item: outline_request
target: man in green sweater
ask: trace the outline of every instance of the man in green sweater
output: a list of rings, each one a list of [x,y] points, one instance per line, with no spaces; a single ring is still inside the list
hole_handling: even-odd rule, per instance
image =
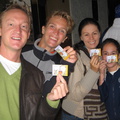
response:
[[[24,59],[21,54],[21,51],[24,45],[25,45],[30,34],[30,18],[29,14],[25,9],[18,5],[13,5],[11,6],[1,13],[0,18],[0,35],[1,39],[0,50],[0,120],[46,120],[48,119],[53,120],[59,109],[59,100],[65,96],[68,92],[67,84],[66,83],[64,78],[60,75],[58,75],[56,79],[56,83],[50,93],[48,93],[46,99],[42,94],[44,80],[44,76],[42,72],[31,64],[24,60]]]

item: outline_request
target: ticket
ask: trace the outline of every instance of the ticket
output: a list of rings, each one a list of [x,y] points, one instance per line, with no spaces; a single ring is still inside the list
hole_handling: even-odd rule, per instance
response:
[[[62,75],[63,76],[68,76],[68,65],[58,65],[54,64],[53,66],[52,64],[52,74],[53,76],[57,76],[58,73]]]
[[[65,52],[63,48],[59,45],[54,49],[60,54],[61,57],[65,60],[69,58],[69,54],[68,56],[67,52]]]
[[[90,51],[90,55],[91,57],[95,55],[101,56],[101,49],[100,48],[98,49],[91,49]]]
[[[107,56],[107,62],[110,63],[114,62],[118,62],[118,56],[116,55],[109,55],[111,56]]]

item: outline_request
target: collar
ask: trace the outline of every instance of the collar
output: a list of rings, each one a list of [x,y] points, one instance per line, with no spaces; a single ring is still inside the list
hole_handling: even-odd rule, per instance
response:
[[[38,44],[40,41],[40,39],[37,39],[34,44],[33,49],[33,53],[34,51],[35,56],[41,60],[46,61],[51,59],[58,53],[56,51],[52,53],[49,52],[43,48],[39,47]]]

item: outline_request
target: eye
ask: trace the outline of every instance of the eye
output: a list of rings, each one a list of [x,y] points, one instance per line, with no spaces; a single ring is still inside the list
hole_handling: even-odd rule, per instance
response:
[[[84,36],[89,36],[89,34],[84,34]]]
[[[28,30],[29,28],[28,24],[24,24],[20,26],[22,27],[21,28],[24,30]]]
[[[9,23],[9,26],[13,26],[13,23]]]
[[[56,27],[52,24],[50,24],[49,26],[50,28],[54,28]]]
[[[9,26],[13,26],[12,22],[10,25],[9,23]]]
[[[99,33],[95,32],[92,34],[96,35]]]
[[[107,52],[103,52],[102,55],[108,55],[108,53]]]
[[[59,31],[64,34],[66,34],[66,30],[62,29],[59,30]]]
[[[28,27],[24,25],[21,25],[23,26],[21,27],[26,29]]]
[[[112,55],[116,55],[117,53],[116,52],[112,52]]]

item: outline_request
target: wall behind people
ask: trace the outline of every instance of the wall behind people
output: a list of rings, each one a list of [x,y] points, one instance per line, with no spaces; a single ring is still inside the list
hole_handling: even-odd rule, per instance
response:
[[[78,30],[77,32],[79,21],[87,17],[92,17],[97,19],[101,26],[102,30],[104,30],[108,25],[108,7],[107,0],[46,0],[46,15],[49,15],[51,11],[60,9],[61,10],[67,11],[71,15],[75,22],[75,24],[76,24],[74,29],[72,33],[71,43],[74,44],[78,42],[79,41]],[[67,44],[70,42],[66,43]]]
[[[67,12],[70,13],[70,12],[69,8],[70,10],[69,5],[69,0],[46,0],[46,16],[47,16],[52,12],[50,11],[58,10],[62,10]],[[73,0],[73,1],[74,1],[75,0]]]
[[[57,9],[59,10],[63,10],[69,13],[74,17],[76,25],[80,24],[77,22],[79,21],[86,17],[94,17],[98,18],[98,21],[100,24],[103,32],[106,29],[111,22],[113,20],[111,15],[114,13],[112,13],[114,8],[113,7],[120,2],[120,0],[9,0],[9,1],[22,3],[27,5],[31,8],[32,7],[33,18],[34,36],[35,40],[38,37],[41,30],[41,26],[45,23],[45,17],[49,15],[51,12],[52,11]],[[75,44],[74,43],[78,42],[79,38],[78,40],[77,30],[77,26],[76,26],[74,30],[72,35],[72,39],[73,41],[69,43]],[[0,5],[4,5],[2,4],[0,3]],[[8,1],[6,0],[4,0],[4,1]],[[33,38],[32,40],[34,41]]]
[[[71,14],[73,19],[74,19],[76,26],[74,30],[73,31],[72,38],[72,42],[73,44],[78,42],[79,41],[78,30],[78,26],[80,21],[86,17],[91,17],[96,19],[100,24],[102,31],[108,26],[108,7],[107,0],[76,0],[72,1],[74,0],[69,0],[70,6],[70,14]]]

